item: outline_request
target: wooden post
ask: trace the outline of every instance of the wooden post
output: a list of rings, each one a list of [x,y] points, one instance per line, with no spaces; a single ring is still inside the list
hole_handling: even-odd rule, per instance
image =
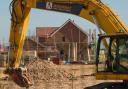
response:
[[[68,61],[70,61],[71,57],[71,53],[70,55],[71,49],[70,50],[71,46],[69,42],[69,52],[68,57]]]
[[[75,50],[75,61],[79,61],[77,59],[77,43],[76,41]]]
[[[88,56],[88,61],[90,62],[91,61],[91,57],[89,48],[87,48]]]

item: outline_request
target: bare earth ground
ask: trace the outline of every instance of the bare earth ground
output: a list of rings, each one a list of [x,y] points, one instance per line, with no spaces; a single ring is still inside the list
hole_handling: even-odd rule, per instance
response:
[[[97,80],[96,80],[94,76],[87,76],[94,73],[95,73],[95,65],[82,65],[78,64],[72,65],[58,65],[58,66],[51,63],[52,62],[48,63],[47,61],[34,61],[36,62],[31,62],[29,66],[28,65],[29,73],[29,74],[33,83],[33,87],[32,85],[29,89],[85,89],[86,87],[98,84],[104,81]],[[2,81],[1,79],[0,84],[0,89],[27,89],[25,88],[21,88],[19,87],[11,81]],[[109,82],[107,81],[105,81],[105,82]]]

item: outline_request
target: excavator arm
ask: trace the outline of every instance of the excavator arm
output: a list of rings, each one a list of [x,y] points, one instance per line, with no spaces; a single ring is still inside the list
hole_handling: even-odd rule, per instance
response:
[[[11,16],[12,14],[11,23],[10,38],[10,54],[9,56],[11,61],[10,62],[9,68],[10,67],[16,68],[19,67],[20,62],[21,60],[20,61],[22,53],[22,52],[24,41],[26,35],[26,31],[28,24],[30,13],[30,8],[23,6],[21,0],[14,0],[14,2],[12,2],[12,9]]]
[[[13,0],[10,5],[10,6],[12,10],[10,10],[12,18],[11,17],[11,21],[10,40],[10,60],[9,67],[13,68],[14,69],[19,68],[20,64],[21,58],[24,42],[26,36],[26,32],[30,14],[31,8],[43,9],[53,11],[68,13],[76,15],[81,17],[97,25],[100,31],[100,32],[111,33],[124,32],[128,32],[128,28],[125,25],[119,18],[109,7],[105,5],[99,0]]]

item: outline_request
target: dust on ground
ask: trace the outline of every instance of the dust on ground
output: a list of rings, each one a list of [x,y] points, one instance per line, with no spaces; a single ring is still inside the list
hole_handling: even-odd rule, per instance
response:
[[[83,65],[78,64],[72,65],[56,65],[51,62],[50,62],[43,60],[33,60],[35,61],[30,61],[27,65],[27,67],[30,79],[34,85],[29,88],[30,89],[85,89],[85,87],[86,87],[98,84],[99,83],[104,82],[104,81],[97,80],[96,80],[94,76],[88,76],[91,75],[94,73],[95,73],[95,65]],[[0,89],[25,89],[27,88],[22,88],[18,86],[12,81],[0,81]],[[108,82],[109,81],[105,81],[106,82]]]

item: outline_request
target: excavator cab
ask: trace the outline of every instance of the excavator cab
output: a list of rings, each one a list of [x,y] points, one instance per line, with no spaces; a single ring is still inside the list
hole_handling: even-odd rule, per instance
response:
[[[110,34],[104,35],[106,34],[99,35],[98,43],[97,45],[96,62],[96,69],[97,71],[96,78],[100,80],[123,80],[127,81],[128,79],[128,51],[128,34],[124,33],[118,33],[114,34]],[[104,43],[103,40],[106,39],[107,45],[108,43],[107,47],[104,47]]]

